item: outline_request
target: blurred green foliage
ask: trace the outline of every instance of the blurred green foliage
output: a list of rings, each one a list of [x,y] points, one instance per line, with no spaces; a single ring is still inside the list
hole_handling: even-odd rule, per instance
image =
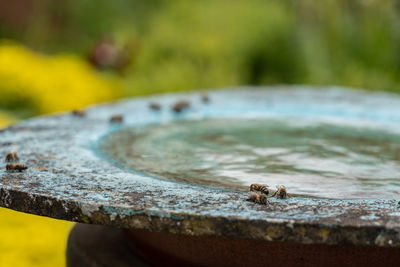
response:
[[[363,0],[356,1],[334,0],[318,0],[222,1],[176,1],[156,0],[144,1],[68,0],[57,2],[48,0],[40,1],[25,28],[19,31],[2,27],[2,34],[6,37],[11,37],[39,50],[47,52],[73,52],[85,57],[93,44],[105,36],[113,37],[117,43],[131,43],[135,49],[133,63],[123,77],[126,95],[248,84],[300,83],[324,85],[329,84],[352,86],[380,90],[398,91],[400,82],[399,74],[400,60],[400,4],[393,0]]]

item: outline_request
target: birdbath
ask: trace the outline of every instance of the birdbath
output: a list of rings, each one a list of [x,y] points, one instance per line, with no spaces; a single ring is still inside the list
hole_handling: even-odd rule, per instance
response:
[[[29,167],[24,171],[6,171],[5,162],[0,172],[0,206],[19,211],[82,223],[75,226],[69,237],[67,259],[68,266],[139,266],[177,264],[234,266],[276,264],[283,266],[329,266],[398,264],[400,260],[400,212],[399,208],[400,176],[400,99],[397,95],[334,87],[322,88],[299,86],[243,87],[209,92],[209,99],[199,93],[172,94],[143,98],[128,99],[90,107],[85,112],[66,113],[39,117],[21,122],[0,132],[0,153],[5,156],[9,151],[17,151],[21,162]],[[264,204],[248,201],[249,184],[269,185],[268,203]],[[288,197],[283,199],[272,197],[276,186],[286,186]],[[186,101],[180,108],[170,109],[178,101]]]

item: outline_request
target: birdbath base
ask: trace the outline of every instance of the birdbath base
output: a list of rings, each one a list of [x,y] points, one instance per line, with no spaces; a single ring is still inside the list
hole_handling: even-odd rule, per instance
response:
[[[300,244],[285,242],[273,242],[258,240],[215,237],[209,236],[192,236],[142,230],[126,230],[95,225],[77,224],[72,230],[69,237],[67,249],[67,267],[112,266],[218,266],[283,266],[323,266],[327,267],[334,266],[400,266],[400,256],[399,249],[393,248],[369,247],[348,245],[348,246],[305,244]]]

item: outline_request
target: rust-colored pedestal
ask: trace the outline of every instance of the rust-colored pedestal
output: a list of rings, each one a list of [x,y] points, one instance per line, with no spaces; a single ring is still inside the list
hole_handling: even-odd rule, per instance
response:
[[[235,266],[321,266],[325,267],[334,266],[400,266],[400,249],[371,247],[349,246],[311,245],[283,242],[271,242],[256,240],[180,235],[140,230],[126,230],[101,226],[81,224],[77,224],[70,233],[67,251],[67,267],[106,266]]]

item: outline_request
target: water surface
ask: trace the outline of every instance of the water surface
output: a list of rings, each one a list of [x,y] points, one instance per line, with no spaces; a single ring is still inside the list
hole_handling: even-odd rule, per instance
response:
[[[154,176],[178,181],[233,189],[246,190],[251,183],[265,183],[273,188],[277,185],[284,184],[290,193],[319,197],[340,198],[396,198],[400,192],[400,135],[373,128],[335,125],[327,123],[300,123],[296,121],[272,119],[228,119],[183,120],[164,124],[127,128],[114,132],[101,141],[100,149],[120,163],[132,169]]]

